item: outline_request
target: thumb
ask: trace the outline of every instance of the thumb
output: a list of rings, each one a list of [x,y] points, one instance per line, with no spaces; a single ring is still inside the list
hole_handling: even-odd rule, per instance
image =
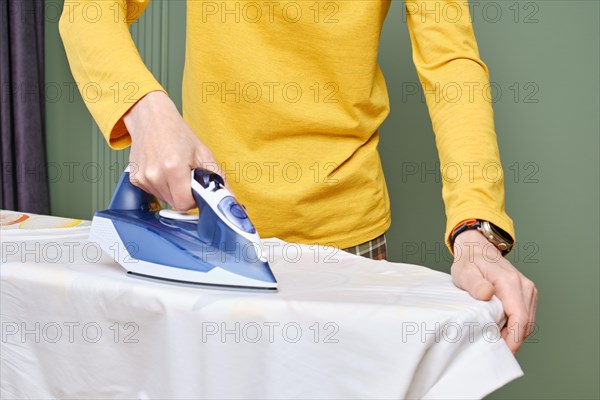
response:
[[[476,264],[472,263],[467,263],[465,264],[456,264],[452,266],[452,276],[454,284],[458,287],[468,292],[473,297],[478,300],[486,301],[491,299],[495,290],[493,285],[490,281],[486,280]]]

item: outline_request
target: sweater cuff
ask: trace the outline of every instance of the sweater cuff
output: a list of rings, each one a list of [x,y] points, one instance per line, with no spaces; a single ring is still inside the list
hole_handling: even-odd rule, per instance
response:
[[[132,107],[147,94],[154,91],[161,91],[167,94],[166,90],[156,81],[140,83],[138,91],[133,95],[128,98],[127,102],[118,103],[115,108],[102,123],[98,125],[110,148],[117,150],[121,150],[127,147],[131,144],[131,138],[124,122],[123,118]]]

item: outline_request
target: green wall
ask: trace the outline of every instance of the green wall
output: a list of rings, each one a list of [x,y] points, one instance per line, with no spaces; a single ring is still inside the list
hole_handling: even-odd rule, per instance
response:
[[[482,57],[489,67],[496,90],[494,107],[498,137],[505,172],[507,209],[515,222],[519,244],[509,258],[517,267],[536,282],[539,290],[538,330],[517,356],[526,375],[495,393],[490,398],[522,398],[565,399],[599,398],[599,245],[600,241],[599,192],[599,93],[600,3],[596,1],[497,1],[480,0],[472,3],[474,24]],[[434,174],[422,172],[436,169],[438,160],[426,106],[419,95],[411,95],[407,90],[417,79],[411,57],[409,37],[403,15],[403,3],[395,0],[385,25],[381,43],[380,60],[389,88],[392,112],[382,128],[381,152],[392,203],[393,223],[389,236],[392,260],[421,264],[448,272],[451,258],[441,242],[445,220],[440,191],[441,184]],[[78,94],[69,99],[67,87],[72,80],[57,31],[56,20],[47,14],[47,84],[66,87],[59,98],[48,95],[48,156],[50,164],[52,212],[57,215],[89,218],[93,210],[109,196],[114,177],[101,181],[108,188],[100,194],[83,167],[92,160],[100,162],[106,175],[112,174],[109,161],[125,157],[107,152]],[[153,0],[143,19],[131,29],[145,59],[178,103],[182,68],[185,6],[184,1]],[[63,173],[59,179],[56,175],[57,165]],[[69,164],[75,173],[69,180]]]

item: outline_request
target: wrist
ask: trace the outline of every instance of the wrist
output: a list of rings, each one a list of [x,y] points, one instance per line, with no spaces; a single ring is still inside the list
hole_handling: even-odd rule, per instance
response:
[[[466,219],[461,221],[454,227],[450,233],[449,238],[450,245],[453,249],[455,241],[460,234],[470,230],[476,230],[480,225],[479,220],[475,218]]]
[[[458,234],[455,238],[453,243],[455,249],[457,246],[461,246],[467,243],[478,242],[487,244],[488,242],[483,234],[477,230],[467,230]]]
[[[176,109],[176,108],[172,101],[164,91],[151,91],[144,96],[123,116],[123,121],[128,131],[133,138],[149,120],[152,116],[156,116],[158,112],[172,107]]]
[[[455,258],[464,258],[470,260],[475,260],[477,256],[482,256],[487,261],[491,261],[498,260],[503,257],[503,253],[487,239],[483,233],[478,230],[475,229],[471,230],[467,230],[460,233],[456,236],[453,246],[453,253]]]

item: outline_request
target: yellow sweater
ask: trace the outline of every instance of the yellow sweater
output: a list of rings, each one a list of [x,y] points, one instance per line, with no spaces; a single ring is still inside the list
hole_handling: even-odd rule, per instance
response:
[[[244,0],[223,2],[188,0],[186,54],[183,84],[183,117],[221,163],[238,198],[245,206],[262,237],[275,236],[290,242],[329,244],[342,248],[368,241],[386,231],[390,224],[390,203],[378,152],[379,127],[389,113],[389,102],[384,78],[377,62],[379,35],[391,2],[378,0],[253,2]],[[406,0],[406,13],[417,71],[424,89],[440,157],[447,219],[445,238],[447,244],[450,231],[462,220],[472,218],[487,219],[514,236],[513,223],[504,210],[504,190],[498,149],[489,94],[489,73],[479,54],[466,2]],[[131,142],[121,118],[134,103],[150,91],[164,90],[143,63],[127,27],[141,15],[149,0],[66,0],[59,27],[71,68],[88,107],[111,147],[121,150]]]

